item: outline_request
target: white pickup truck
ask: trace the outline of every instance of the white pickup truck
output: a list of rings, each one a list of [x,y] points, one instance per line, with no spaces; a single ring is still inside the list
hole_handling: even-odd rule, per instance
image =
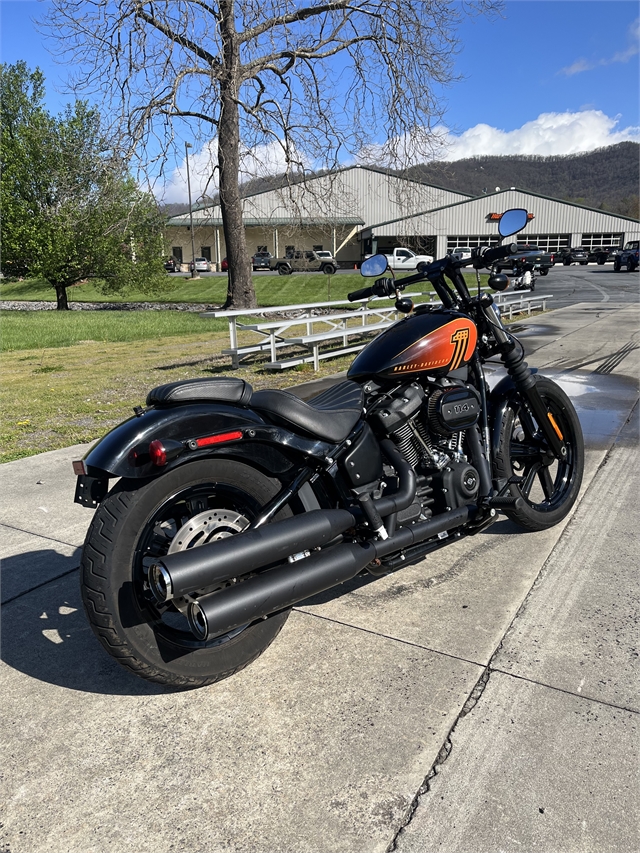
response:
[[[389,268],[395,271],[415,271],[419,263],[433,263],[433,256],[427,255],[418,255],[409,249],[400,247],[394,249],[392,254],[385,255],[387,256]]]

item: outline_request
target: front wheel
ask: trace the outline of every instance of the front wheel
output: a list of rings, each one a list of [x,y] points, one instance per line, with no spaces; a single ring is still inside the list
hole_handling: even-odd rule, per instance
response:
[[[244,464],[226,460],[211,459],[186,464],[154,480],[144,482],[121,480],[96,512],[86,538],[81,563],[81,592],[91,627],[106,650],[128,670],[148,680],[180,690],[203,686],[230,676],[255,660],[277,636],[288,616],[289,610],[208,641],[198,640],[191,631],[186,617],[187,601],[180,599],[159,605],[151,592],[148,580],[149,568],[159,557],[234,535],[245,529],[263,505],[279,491],[279,484]],[[277,518],[291,514],[287,508]]]
[[[496,478],[510,480],[509,491],[514,498],[523,498],[520,508],[504,510],[508,517],[530,530],[541,530],[556,525],[566,517],[577,499],[582,480],[584,467],[584,444],[581,426],[573,405],[563,390],[554,382],[544,377],[536,376],[536,388],[563,438],[567,451],[567,459],[560,461],[555,459],[530,412],[518,396],[513,399],[503,415],[500,431],[499,444],[494,460]]]

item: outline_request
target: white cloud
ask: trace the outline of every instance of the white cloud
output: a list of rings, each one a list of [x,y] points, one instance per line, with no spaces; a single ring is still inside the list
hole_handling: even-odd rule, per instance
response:
[[[189,154],[189,171],[192,200],[194,204],[205,195],[212,197],[218,190],[218,174],[217,170],[218,148],[217,138],[207,143],[198,151],[192,149]],[[256,146],[241,153],[240,177],[242,182],[253,178],[279,174],[287,169],[287,160],[283,146],[277,141],[270,143]],[[176,202],[186,202],[188,197],[186,157],[174,170],[163,188],[163,201],[167,203]]]
[[[640,127],[618,128],[619,119],[606,116],[602,111],[590,109],[577,112],[553,113],[544,113],[514,130],[504,131],[486,124],[479,124],[458,135],[446,132],[448,147],[443,159],[454,160],[483,155],[534,154],[544,156],[573,154],[630,140],[640,142]]]
[[[589,60],[581,58],[557,72],[566,76],[570,76],[613,64],[620,63],[626,63],[640,52],[640,18],[637,18],[630,26],[628,30],[628,34],[630,42],[629,46],[624,50],[616,52],[612,57]]]

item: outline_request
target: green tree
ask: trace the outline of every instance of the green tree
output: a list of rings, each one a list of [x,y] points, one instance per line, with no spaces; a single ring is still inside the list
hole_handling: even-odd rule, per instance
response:
[[[44,81],[40,70],[30,71],[23,61],[12,65],[0,65],[0,83],[2,130],[0,159],[3,230],[2,270],[6,273],[22,274],[27,271],[48,281],[55,290],[59,310],[68,309],[67,288],[85,279],[100,279],[106,292],[121,292],[130,286],[151,293],[167,284],[161,260],[163,246],[163,221],[153,197],[138,188],[126,169],[126,164],[113,153],[103,132],[99,115],[83,101],[78,101],[58,117],[51,116],[43,107]]]

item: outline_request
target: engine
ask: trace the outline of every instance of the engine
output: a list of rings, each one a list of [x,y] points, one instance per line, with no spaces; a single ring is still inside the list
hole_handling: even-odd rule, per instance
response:
[[[418,475],[416,502],[399,516],[398,523],[405,523],[464,505],[472,501],[478,493],[479,475],[468,459],[464,439],[466,430],[475,426],[479,418],[481,406],[479,395],[474,387],[459,381],[442,379],[428,383],[425,387],[415,382],[386,393],[380,393],[370,402],[368,419],[377,434],[390,437]]]

